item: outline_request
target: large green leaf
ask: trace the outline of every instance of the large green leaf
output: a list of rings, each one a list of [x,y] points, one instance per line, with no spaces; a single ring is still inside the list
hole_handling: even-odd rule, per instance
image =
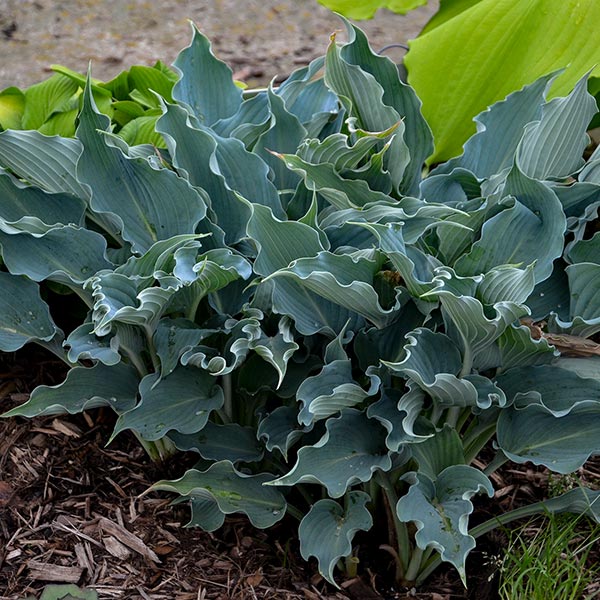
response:
[[[25,105],[21,125],[22,129],[34,130],[40,128],[53,113],[60,111],[79,89],[78,84],[62,74],[57,73],[45,81],[30,86],[25,92]]]
[[[453,465],[446,468],[434,479],[420,473],[409,473],[404,478],[411,485],[408,493],[399,500],[396,509],[397,516],[403,522],[415,522],[417,529],[415,538],[419,548],[423,550],[431,546],[440,552],[442,560],[449,562],[455,566],[466,586],[465,561],[468,553],[475,547],[475,540],[468,532],[468,518],[474,509],[470,499],[476,494],[484,491],[492,498],[494,491],[491,482],[481,471],[466,465]]]
[[[343,410],[339,418],[330,418],[326,424],[327,430],[319,442],[312,446],[303,446],[298,452],[297,462],[289,473],[268,483],[268,485],[289,486],[304,482],[321,484],[326,487],[329,495],[335,499],[344,495],[350,485],[370,480],[375,470],[380,469],[386,471],[392,466],[385,443],[385,429],[375,420],[371,420],[358,410],[348,408]]]
[[[476,129],[471,119],[495,102],[546,74],[567,67],[553,84],[552,95],[568,92],[586,71],[596,66],[595,74],[599,73],[600,53],[600,39],[595,25],[600,19],[600,5],[594,0],[482,0],[475,3],[467,3],[467,8],[410,42],[410,50],[405,59],[410,82],[423,102],[423,112],[434,133],[436,148],[430,162],[438,162],[460,154],[462,145]],[[445,87],[440,98],[440,81],[448,81],[453,84]]]
[[[329,582],[338,587],[333,578],[333,571],[339,559],[348,556],[352,553],[352,540],[357,531],[368,531],[374,522],[366,505],[371,498],[364,492],[349,492],[345,498],[345,509],[332,499],[322,499],[315,503],[301,521],[299,528],[300,549],[302,557],[307,561],[312,555],[318,559],[319,571]]]
[[[174,492],[194,498],[214,500],[223,514],[242,513],[246,514],[253,525],[259,528],[266,528],[281,520],[285,514],[287,505],[283,496],[278,490],[264,485],[272,480],[272,475],[265,473],[250,475],[237,471],[230,461],[223,460],[212,465],[206,471],[190,470],[180,479],[172,481],[161,481],[153,485],[152,489]]]
[[[378,9],[385,8],[400,14],[404,14],[415,8],[426,4],[428,0],[370,0],[358,2],[354,0],[317,0],[322,4],[331,10],[347,16],[348,18],[360,20],[372,18]]]
[[[5,272],[0,272],[0,350],[4,352],[13,352],[19,349],[29,342],[37,340],[50,341],[57,334],[58,330],[51,318],[48,305],[41,299],[39,288],[35,283],[25,277],[12,275]]]

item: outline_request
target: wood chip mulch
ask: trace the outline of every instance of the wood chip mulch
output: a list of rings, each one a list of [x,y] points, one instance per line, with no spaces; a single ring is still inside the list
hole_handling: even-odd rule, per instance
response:
[[[266,531],[254,530],[243,517],[230,517],[223,528],[212,534],[184,527],[190,515],[185,505],[172,506],[165,494],[146,493],[151,483],[163,478],[177,478],[193,464],[191,457],[180,454],[164,465],[151,464],[133,437],[122,433],[109,447],[105,446],[114,422],[112,414],[102,410],[72,416],[0,420],[0,600],[21,600],[30,595],[37,598],[48,583],[71,583],[96,590],[100,600],[356,600],[415,598],[435,600],[497,599],[497,559],[506,541],[496,535],[488,536],[470,556],[467,570],[475,575],[465,591],[452,569],[441,569],[424,590],[391,590],[388,574],[393,570],[388,555],[374,548],[364,552],[366,558],[360,567],[362,577],[340,582],[339,591],[319,577],[314,560],[307,564],[300,558],[295,532],[296,523],[285,521]],[[0,356],[0,412],[26,401],[29,391],[41,383],[52,385],[61,382],[65,372],[58,363],[20,354]],[[540,499],[547,489],[547,475],[543,470],[521,465],[495,473],[496,498],[481,506],[472,518],[482,520],[499,511]],[[589,462],[584,473],[592,483],[600,484],[600,460]]]

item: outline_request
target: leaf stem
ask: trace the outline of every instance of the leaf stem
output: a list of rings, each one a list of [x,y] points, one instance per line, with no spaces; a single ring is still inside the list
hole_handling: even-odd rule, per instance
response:
[[[387,474],[379,470],[375,476],[380,484],[383,490],[389,505],[390,511],[394,525],[398,550],[398,557],[397,574],[399,579],[404,578],[408,564],[409,557],[411,556],[411,547],[407,528],[406,524],[399,520],[396,512],[396,508],[398,501],[398,496],[394,487]]]
[[[231,374],[229,373],[222,376],[222,381],[224,396],[224,400],[223,411],[227,417],[230,423],[233,418],[233,408],[232,387],[232,383]]]
[[[503,450],[498,450],[498,451],[492,460],[484,470],[484,474],[488,476],[492,474],[509,460],[507,456],[501,451]]]

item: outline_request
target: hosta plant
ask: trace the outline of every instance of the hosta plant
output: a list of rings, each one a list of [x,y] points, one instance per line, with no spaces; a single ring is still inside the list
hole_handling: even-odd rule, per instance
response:
[[[38,386],[26,404],[5,413],[5,417],[74,413],[106,405],[117,413],[113,437],[129,430],[156,459],[179,450],[198,454],[197,467],[156,484],[153,489],[174,492],[191,505],[191,525],[217,531],[229,513],[243,513],[255,527],[268,528],[288,516],[290,526],[296,519],[302,557],[316,557],[321,574],[333,584],[337,563],[354,563],[353,539],[358,531],[377,530],[383,547],[395,557],[398,582],[421,583],[442,561],[452,564],[465,582],[465,561],[479,534],[535,512],[575,511],[600,520],[600,492],[582,488],[469,527],[475,495],[495,495],[490,476],[507,461],[539,464],[559,473],[573,472],[600,450],[600,359],[594,337],[600,330],[600,233],[596,232],[600,202],[600,155],[597,150],[585,163],[586,127],[597,108],[582,79],[570,95],[547,102],[544,95],[554,75],[545,76],[482,113],[462,155],[425,173],[423,164],[432,151],[432,136],[414,91],[400,81],[395,64],[371,51],[363,33],[348,24],[349,41],[341,46],[333,37],[325,56],[292,74],[280,87],[243,95],[199,31],[174,63],[181,76],[168,97],[155,96],[162,113],[155,125],[166,149],[128,144],[110,130],[110,120],[97,109],[88,82],[74,140],[10,129],[0,134],[0,241],[4,267],[0,275],[0,349],[11,353],[31,341],[50,349],[72,367],[59,387]],[[85,316],[63,333],[53,319],[61,293],[74,297]]]

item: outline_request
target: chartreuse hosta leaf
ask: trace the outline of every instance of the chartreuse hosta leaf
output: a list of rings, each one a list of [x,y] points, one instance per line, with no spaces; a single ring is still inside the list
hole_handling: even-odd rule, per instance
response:
[[[494,492],[491,482],[481,471],[466,465],[455,464],[447,467],[433,479],[421,472],[412,472],[402,477],[410,486],[408,493],[399,499],[396,509],[397,517],[404,522],[414,522],[417,528],[415,539],[418,547],[422,550],[432,547],[439,551],[442,559],[454,565],[466,586],[465,560],[468,554],[475,546],[475,540],[468,532],[468,519],[473,510],[471,499],[476,493],[485,492],[492,498]]]
[[[152,489],[174,492],[195,498],[214,500],[223,514],[243,513],[247,515],[253,525],[261,529],[269,527],[282,519],[285,514],[287,505],[283,496],[278,490],[264,485],[273,479],[271,474],[261,473],[254,475],[248,475],[237,470],[230,461],[224,460],[213,464],[206,471],[190,470],[180,479],[172,481],[161,481],[153,485]]]
[[[303,558],[307,560],[312,556],[317,558],[319,565],[319,571],[329,582],[338,587],[333,577],[333,571],[339,559],[349,556],[352,552],[352,540],[357,531],[367,531],[372,527],[373,519],[366,505],[371,499],[365,492],[349,492],[344,499],[344,507],[334,500],[323,499],[316,502],[302,520],[299,527],[300,550]]]
[[[197,224],[206,215],[206,206],[203,196],[187,182],[168,169],[155,170],[147,161],[130,157],[124,153],[123,149],[110,144],[110,139],[101,133],[108,130],[109,119],[97,110],[88,84],[84,93],[84,104],[80,117],[77,135],[84,148],[77,164],[77,179],[91,188],[92,194],[90,205],[93,211],[114,215],[121,224],[123,238],[131,243],[134,251],[144,252],[157,241],[179,234],[193,233]]]
[[[373,17],[378,9],[386,8],[400,14],[404,14],[417,7],[426,4],[426,0],[368,0],[363,2],[357,3],[353,0],[317,0],[322,4],[331,10],[344,15],[352,19],[369,19]]]
[[[335,499],[344,495],[350,485],[370,480],[377,468],[386,471],[391,467],[391,461],[385,443],[385,431],[378,422],[367,418],[365,414],[355,409],[347,408],[342,411],[339,417],[329,419],[326,423],[327,430],[319,442],[312,446],[304,446],[299,450],[296,463],[289,473],[268,483],[268,485],[289,486],[304,482],[311,483],[319,483],[325,486],[329,495]]]
[[[52,340],[59,331],[51,317],[48,305],[42,300],[38,286],[26,277],[13,275],[5,272],[0,272],[0,350],[4,352],[13,352],[19,349],[29,342],[39,340],[45,342]]]
[[[205,426],[212,411],[220,408],[223,404],[223,391],[216,383],[214,378],[205,371],[191,367],[178,367],[167,377],[161,379],[159,374],[148,375],[141,381],[139,389],[141,400],[136,407],[120,416],[115,426],[113,436],[126,429],[135,430],[144,440],[155,441],[163,437],[170,429],[185,434],[197,433]],[[169,397],[169,402],[164,401]]]
[[[590,39],[598,39],[594,25],[600,17],[600,6],[593,0],[566,3],[562,0],[537,0],[533,3],[526,0],[481,0],[464,4],[455,2],[444,3],[441,10],[448,12],[436,27],[428,28],[423,35],[410,42],[410,49],[405,59],[409,81],[423,102],[423,113],[434,134],[437,148],[430,161],[438,163],[460,154],[462,145],[475,131],[473,117],[514,91],[557,69],[566,68],[552,85],[551,95],[566,94],[589,69],[597,69],[599,56],[597,43],[589,47]],[[452,90],[446,90],[444,102],[439,102],[439,84],[441,80],[453,81]],[[563,144],[564,140],[552,137],[546,145],[546,150]],[[515,114],[515,119],[519,119],[520,108]],[[513,68],[515,64],[522,65],[518,70]],[[458,6],[463,10],[454,11]]]

